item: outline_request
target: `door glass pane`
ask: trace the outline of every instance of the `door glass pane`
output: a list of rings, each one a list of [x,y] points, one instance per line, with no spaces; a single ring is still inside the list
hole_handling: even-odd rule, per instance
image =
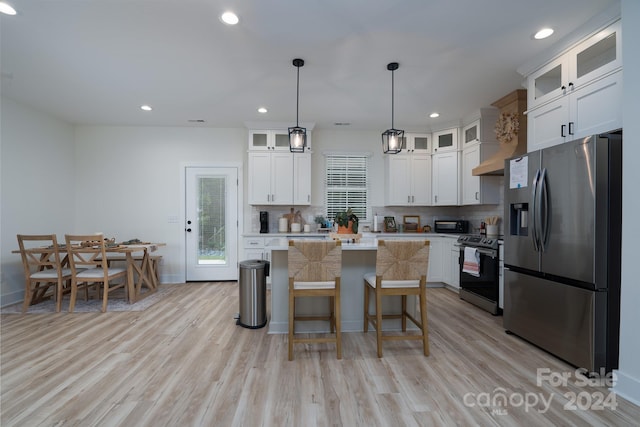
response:
[[[589,47],[581,52],[577,56],[577,77],[579,78],[607,64],[616,60],[616,33],[612,33],[612,34]]]
[[[475,141],[478,137],[478,127],[479,126],[475,125],[465,130],[465,143],[467,143]]]
[[[253,147],[267,147],[267,134],[263,133],[254,133],[252,136],[252,143]]]
[[[209,176],[199,178],[198,222],[199,226],[198,235],[198,265],[215,264],[226,264],[228,261],[228,255],[226,249],[225,210],[226,193],[226,180],[224,176],[216,177]]]
[[[275,135],[275,146],[279,148],[288,148],[289,146],[289,138],[288,134],[283,134],[279,133]]]
[[[414,149],[419,150],[427,150],[428,148],[428,137],[415,137],[414,140]]]
[[[453,145],[453,134],[449,133],[448,134],[440,135],[438,137],[438,147],[442,148],[443,147],[452,147]]]
[[[535,79],[535,98],[537,99],[561,87],[562,69],[562,65],[560,64],[555,67],[542,75]]]

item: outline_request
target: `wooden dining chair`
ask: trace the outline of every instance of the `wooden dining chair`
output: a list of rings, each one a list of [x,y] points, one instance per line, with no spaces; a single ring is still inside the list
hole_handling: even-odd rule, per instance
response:
[[[56,302],[56,312],[60,312],[63,293],[70,288],[70,283],[72,274],[70,268],[64,268],[55,234],[39,235],[28,235],[18,234],[17,237],[25,275],[25,292],[22,313],[26,312],[29,306],[50,297],[54,298]]]
[[[102,261],[108,259],[103,234],[80,235],[72,235],[66,234],[65,238],[71,272],[71,294],[69,312],[73,312],[75,305],[78,288],[95,286],[98,294],[102,293],[102,312],[107,312],[108,294],[123,287],[127,293],[127,269],[120,267],[109,267],[107,262]],[[123,280],[118,282],[118,278]]]
[[[379,240],[376,258],[376,272],[364,275],[364,333],[368,332],[369,322],[373,325],[376,331],[378,357],[382,357],[382,342],[389,340],[421,340],[423,344],[423,351],[425,356],[429,355],[428,327],[427,320],[426,293],[426,279],[428,267],[429,249],[429,240]],[[396,296],[401,295],[401,314],[382,314],[382,297],[387,296]],[[401,319],[402,333],[391,334],[382,332],[382,326],[383,319]],[[416,295],[419,300],[420,320],[413,317],[407,310],[407,295]],[[408,333],[406,329],[407,319],[411,320],[420,330],[420,335]],[[375,300],[375,314],[369,314],[370,296],[373,292]]]
[[[342,247],[340,241],[328,240],[290,240],[288,250],[289,300],[288,359],[293,361],[293,349],[295,343],[336,343],[337,359],[342,359],[340,307],[340,281],[342,261]],[[329,314],[325,316],[295,316],[295,302],[297,297],[329,297]],[[330,337],[325,336],[312,338],[296,338],[294,328],[294,321],[316,321],[319,320],[329,321]]]

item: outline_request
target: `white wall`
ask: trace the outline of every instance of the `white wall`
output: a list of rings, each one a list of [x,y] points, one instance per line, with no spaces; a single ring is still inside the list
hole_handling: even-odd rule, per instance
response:
[[[125,127],[83,126],[77,128],[75,138],[77,192],[75,200],[76,213],[75,232],[102,232],[108,237],[114,237],[118,240],[140,239],[164,242],[168,245],[158,252],[164,257],[161,269],[161,282],[183,282],[185,277],[184,267],[184,232],[183,169],[185,165],[241,165],[246,161],[247,133],[246,129],[225,129],[174,127]],[[179,217],[178,222],[171,222],[169,217]],[[247,181],[245,171],[243,181],[245,186]]]
[[[640,240],[640,229],[638,221],[640,209],[640,199],[638,187],[640,180],[640,170],[637,164],[640,157],[640,106],[637,101],[640,97],[640,57],[637,44],[640,39],[640,29],[637,24],[640,20],[640,3],[636,0],[622,0],[622,21],[624,74],[623,111],[624,136],[623,149],[623,221],[621,319],[620,344],[620,365],[617,374],[618,380],[614,388],[617,393],[640,405],[640,334],[637,329],[640,324],[640,311],[637,306],[640,301],[640,280],[638,280],[638,252],[637,245]]]
[[[0,304],[4,305],[22,300],[24,291],[24,275],[19,255],[10,252],[18,247],[16,234],[47,234],[56,233],[59,239],[64,239],[64,233],[71,229],[75,221],[74,201],[75,197],[73,127],[69,125],[3,97],[1,101],[1,128],[0,137],[1,167],[1,217],[0,238],[1,261]]]

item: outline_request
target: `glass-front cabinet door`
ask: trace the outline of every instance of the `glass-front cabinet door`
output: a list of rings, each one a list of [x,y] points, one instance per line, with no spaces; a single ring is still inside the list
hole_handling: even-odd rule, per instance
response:
[[[581,85],[598,77],[614,70],[622,66],[620,31],[620,20],[590,38],[575,48],[573,57],[575,61],[575,74],[572,78],[573,82],[577,89]]]
[[[437,153],[457,150],[458,146],[458,128],[454,128],[435,132],[433,134],[433,152]]]
[[[528,97],[528,104],[529,108],[556,97],[562,95],[566,88],[568,64],[568,57],[561,57],[542,68],[531,76],[529,80]]]

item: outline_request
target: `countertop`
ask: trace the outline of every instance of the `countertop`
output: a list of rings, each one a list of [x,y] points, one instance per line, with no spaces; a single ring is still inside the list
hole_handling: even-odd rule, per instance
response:
[[[431,233],[375,233],[368,232],[363,233],[359,243],[352,243],[345,240],[342,245],[343,250],[377,250],[377,240],[381,238],[410,238],[421,239],[446,238],[457,239],[459,235],[455,234]],[[267,234],[260,234],[244,235],[247,237],[269,237],[270,239],[266,241],[265,248],[272,250],[288,250],[288,239],[311,237],[319,238],[323,237],[330,238],[326,233],[269,233]]]

